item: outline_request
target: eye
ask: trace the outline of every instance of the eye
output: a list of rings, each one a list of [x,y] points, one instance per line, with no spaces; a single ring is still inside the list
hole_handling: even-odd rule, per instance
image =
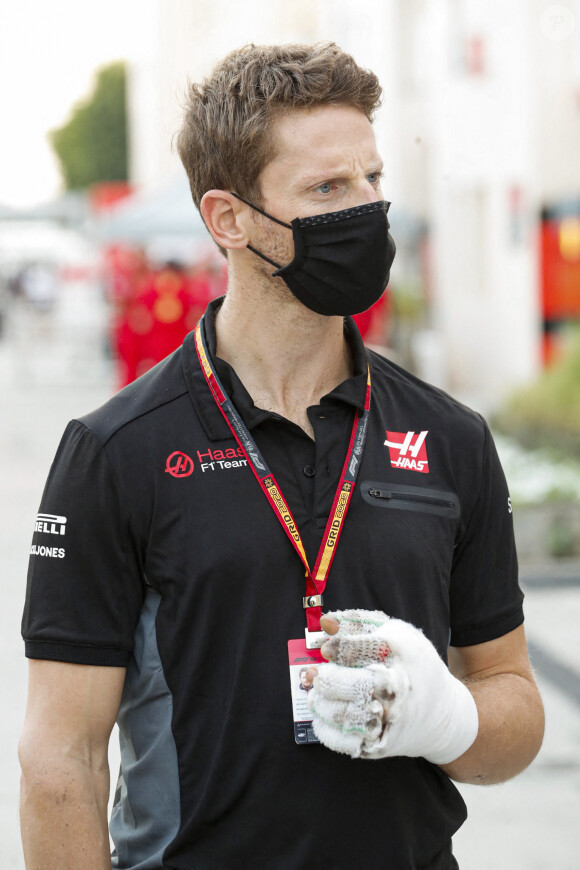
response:
[[[321,184],[315,189],[319,192],[323,194],[327,194],[331,192],[332,187],[332,183],[330,182],[326,182]]]
[[[380,171],[370,173],[367,177],[369,182],[372,186],[379,184],[384,174]]]

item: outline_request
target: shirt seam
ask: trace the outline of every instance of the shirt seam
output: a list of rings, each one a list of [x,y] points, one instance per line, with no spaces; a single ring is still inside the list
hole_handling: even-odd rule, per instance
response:
[[[463,533],[456,542],[454,557],[454,562],[457,555],[457,549],[461,548],[465,540],[468,536],[475,519],[477,506],[479,502],[482,490],[484,479],[484,468],[485,460],[489,446],[489,439],[488,428],[485,422],[479,413],[475,412],[482,426],[484,439],[479,471],[479,484],[476,498],[474,499],[471,511]]]
[[[139,413],[130,419],[123,422],[102,440],[97,436],[95,432],[84,423],[81,419],[73,418],[73,422],[78,423],[94,436],[101,447],[105,449],[111,440],[127,426],[171,403],[183,397],[188,395],[187,385],[182,392],[169,398],[150,408]]]
[[[55,646],[63,646],[84,649],[98,650],[115,652],[125,654],[130,654],[133,650],[117,647],[107,646],[96,644],[82,643],[74,641],[33,638],[23,634],[23,639],[27,644],[36,645],[45,645],[49,644]]]
[[[498,625],[524,611],[521,602],[509,610],[499,615],[496,615],[480,622],[474,623],[465,623],[458,625],[451,626],[452,633],[459,634],[466,633],[498,624]]]
[[[109,468],[115,485],[118,491],[123,508],[126,512],[129,523],[135,542],[141,543],[140,534],[139,536],[137,524],[128,505],[128,500],[113,463],[106,450],[106,446],[96,434],[96,433],[80,420],[73,421],[82,427],[98,445]],[[145,575],[143,562],[144,554],[140,552],[141,560],[140,566],[143,577]],[[107,439],[107,445],[110,439]]]

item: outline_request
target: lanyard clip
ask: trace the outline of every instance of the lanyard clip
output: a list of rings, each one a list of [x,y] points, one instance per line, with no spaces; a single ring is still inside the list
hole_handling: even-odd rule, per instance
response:
[[[323,605],[323,598],[322,594],[313,595],[307,596],[303,598],[303,607],[304,609],[321,606]]]
[[[319,649],[328,638],[328,635],[323,631],[310,631],[307,627],[305,630],[306,645],[307,649]]]

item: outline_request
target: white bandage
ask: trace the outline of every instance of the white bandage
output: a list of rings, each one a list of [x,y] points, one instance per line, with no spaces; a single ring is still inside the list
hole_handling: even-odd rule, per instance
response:
[[[333,662],[319,665],[313,688],[309,694],[309,705],[314,715],[313,728],[319,740],[329,748],[355,757],[378,758],[398,756],[423,757],[435,763],[447,763],[456,759],[469,748],[477,736],[478,714],[474,699],[465,685],[452,676],[432,644],[419,629],[404,621],[390,618],[380,611],[350,611],[329,613],[340,622],[339,632],[326,641],[325,652],[329,652]]]

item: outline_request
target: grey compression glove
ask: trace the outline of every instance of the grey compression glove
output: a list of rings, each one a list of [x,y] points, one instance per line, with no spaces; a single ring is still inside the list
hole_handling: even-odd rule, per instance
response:
[[[478,714],[474,699],[466,686],[452,675],[432,644],[419,629],[404,621],[390,618],[380,611],[348,610],[331,613],[340,623],[339,632],[327,640],[325,646],[334,661],[318,666],[318,673],[308,699],[313,716],[313,728],[318,739],[329,748],[352,756],[376,759],[397,756],[423,757],[434,763],[448,763],[462,755],[476,739],[478,728]]]

